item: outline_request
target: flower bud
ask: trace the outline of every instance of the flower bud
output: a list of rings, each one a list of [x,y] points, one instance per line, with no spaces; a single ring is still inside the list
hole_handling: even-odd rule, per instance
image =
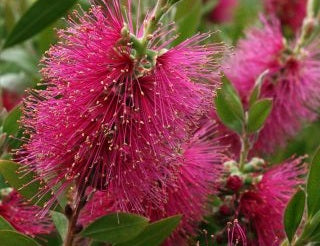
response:
[[[239,191],[242,187],[243,186],[243,182],[242,178],[238,177],[240,176],[234,175],[232,176],[230,176],[227,180],[226,187],[231,190],[235,192]]]
[[[228,216],[232,214],[232,210],[227,205],[223,204],[224,205],[220,206],[219,211],[220,214],[224,216]]]
[[[224,170],[230,173],[235,173],[239,171],[237,162],[233,160],[229,161],[228,161],[223,164],[224,168]]]

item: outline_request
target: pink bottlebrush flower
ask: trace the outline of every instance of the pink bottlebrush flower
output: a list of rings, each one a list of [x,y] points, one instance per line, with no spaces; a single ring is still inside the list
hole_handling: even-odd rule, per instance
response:
[[[166,191],[168,194],[167,201],[164,205],[162,210],[151,210],[147,215],[153,221],[177,214],[182,214],[183,218],[181,223],[174,234],[167,241],[166,245],[185,245],[187,241],[188,236],[195,234],[197,225],[201,220],[205,212],[206,204],[209,195],[214,193],[215,187],[214,183],[219,177],[222,171],[222,164],[225,158],[224,153],[225,147],[220,145],[220,138],[216,138],[216,130],[215,125],[207,124],[196,133],[191,141],[183,145],[181,150],[182,152],[181,157],[177,160],[180,167],[176,175],[177,179],[174,185],[167,187]]]
[[[210,18],[213,22],[220,23],[228,22],[232,20],[234,15],[235,9],[237,8],[238,4],[238,0],[219,0],[218,4],[217,4],[213,10],[210,15]]]
[[[50,49],[44,60],[42,73],[46,90],[30,92],[30,96],[25,102],[23,122],[25,126],[25,135],[30,137],[18,154],[20,162],[38,173],[42,179],[48,180],[48,189],[59,186],[56,196],[74,182],[82,186],[89,186],[99,190],[107,190],[112,193],[115,200],[122,204],[122,209],[127,210],[127,206],[133,207],[138,211],[142,209],[140,205],[140,198],[148,195],[156,203],[159,196],[158,190],[152,187],[155,181],[165,183],[163,174],[170,170],[163,159],[168,159],[181,141],[187,139],[197,120],[209,107],[216,77],[216,65],[213,58],[221,50],[214,45],[203,45],[199,44],[209,35],[198,35],[167,51],[163,49],[171,42],[170,35],[172,28],[168,31],[167,27],[159,27],[150,38],[148,48],[160,53],[156,60],[156,65],[150,70],[141,70],[141,64],[149,62],[142,60],[139,64],[132,56],[132,44],[123,33],[124,22],[128,20],[128,28],[139,38],[143,33],[143,25],[134,29],[130,13],[127,17],[122,14],[119,0],[103,1],[103,5],[94,4],[89,12],[70,20],[68,29],[59,32],[60,41]],[[168,41],[164,39],[169,36]],[[151,18],[151,14],[146,17]]]
[[[81,212],[79,218],[79,223],[86,226],[100,217],[107,215],[108,213],[120,211],[116,206],[117,202],[111,198],[106,192],[98,191],[96,191],[93,195],[91,199],[87,202],[84,208]]]
[[[257,238],[252,241],[253,245],[268,246],[273,245],[278,241],[280,242],[284,237],[283,217],[285,208],[295,191],[297,186],[304,183],[303,177],[302,176],[306,174],[305,166],[301,163],[304,161],[301,158],[297,159],[290,159],[278,166],[272,167],[263,174],[262,180],[251,189],[243,193],[241,197],[239,209],[241,214],[247,219],[249,224],[248,229],[253,231]]]
[[[245,104],[248,102],[249,96],[255,84],[255,80],[265,71],[269,71],[263,82],[261,93],[262,98],[273,98],[273,109],[264,127],[260,133],[255,149],[265,152],[271,152],[278,146],[284,146],[288,139],[297,134],[301,127],[303,122],[311,122],[316,116],[313,110],[319,107],[320,100],[319,96],[320,86],[319,87],[320,74],[319,70],[320,62],[318,58],[319,54],[316,44],[312,44],[306,47],[298,54],[294,54],[289,52],[290,47],[285,44],[281,31],[279,23],[275,20],[271,22],[264,21],[264,29],[253,29],[248,32],[246,39],[240,41],[239,45],[235,52],[235,56],[227,60],[225,64],[225,72],[227,76],[238,90],[242,99]]]
[[[48,217],[39,217],[38,214],[40,212],[41,208],[27,204],[22,198],[16,191],[12,191],[11,188],[0,190],[0,215],[12,225],[18,231],[31,236],[34,236],[38,234],[48,234],[52,232],[54,227],[51,221]]]
[[[301,27],[304,19],[306,15],[307,1],[308,0],[264,0],[264,5],[267,13],[273,16],[276,16],[281,22],[281,24],[290,27],[294,32],[298,31]]]
[[[216,129],[214,125],[208,125],[197,131],[191,140],[184,144],[179,151],[182,154],[174,161],[178,163],[172,166],[179,168],[171,171],[174,173],[175,179],[169,176],[170,182],[164,182],[163,185],[159,182],[154,184],[162,189],[162,193],[166,198],[161,205],[155,205],[148,196],[140,203],[144,210],[141,214],[147,217],[152,221],[156,221],[173,215],[180,214],[183,216],[182,222],[170,239],[166,241],[166,245],[185,245],[187,241],[187,237],[195,233],[197,226],[205,212],[206,202],[209,194],[214,193],[215,187],[214,183],[221,172],[225,147],[220,145],[220,139],[215,137],[216,133]],[[87,205],[80,220],[85,224],[104,214],[113,211],[122,211],[119,207],[118,202],[111,197],[98,193]],[[127,212],[135,212],[134,208],[127,210]],[[96,211],[98,207],[100,211]]]

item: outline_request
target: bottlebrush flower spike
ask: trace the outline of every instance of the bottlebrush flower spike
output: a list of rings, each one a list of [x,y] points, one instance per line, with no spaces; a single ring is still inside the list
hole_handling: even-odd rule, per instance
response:
[[[22,233],[32,236],[39,234],[48,234],[52,232],[54,227],[50,219],[46,217],[39,217],[38,215],[41,209],[40,207],[32,206],[23,201],[22,197],[15,191],[10,188],[0,190],[0,215],[6,220],[17,230]]]
[[[295,192],[298,185],[304,183],[303,175],[306,175],[306,169],[301,158],[297,159],[290,159],[278,166],[272,167],[263,174],[262,180],[251,189],[243,193],[241,197],[239,211],[249,221],[248,230],[252,230],[258,238],[252,242],[252,245],[266,246],[273,245],[277,242],[281,242],[284,237],[283,217],[285,208],[290,199]]]
[[[180,154],[175,161],[177,163],[172,167],[179,167],[172,170],[175,178],[168,177],[170,182],[168,182],[154,184],[162,189],[162,193],[166,198],[162,204],[154,204],[147,195],[141,205],[144,210],[141,214],[147,217],[152,221],[156,221],[173,215],[180,214],[183,216],[182,222],[170,239],[167,240],[166,245],[185,245],[188,237],[196,232],[197,225],[201,220],[205,212],[206,202],[209,194],[214,193],[215,187],[214,183],[219,176],[222,170],[222,164],[224,160],[224,155],[225,147],[220,145],[220,138],[216,138],[216,127],[211,123],[206,125],[195,133],[192,139],[190,140],[181,147]],[[80,220],[85,224],[100,216],[112,211],[122,211],[119,207],[118,201],[110,197],[98,193],[87,205]],[[133,208],[126,212],[136,212]],[[166,177],[169,174],[163,173]],[[100,212],[96,209],[100,207]]]
[[[294,54],[285,43],[281,31],[279,23],[275,20],[271,22],[264,20],[264,29],[258,29],[255,28],[248,32],[246,39],[240,41],[239,45],[235,52],[235,56],[229,59],[225,63],[225,72],[229,78],[238,90],[243,101],[247,104],[249,95],[255,85],[255,81],[264,71],[269,70],[269,72],[264,79],[261,91],[261,98],[273,98],[273,109],[263,129],[261,131],[255,149],[265,152],[272,152],[276,146],[284,146],[288,139],[297,134],[301,127],[303,121],[312,121],[316,116],[313,110],[319,108],[320,74],[319,70],[320,62],[318,58],[319,54],[316,42],[304,48],[299,54]]]
[[[79,223],[86,226],[100,217],[101,217],[113,212],[117,212],[122,211],[115,205],[117,205],[116,200],[112,199],[106,192],[98,191],[93,194],[93,195],[91,199],[87,202],[84,208],[81,212],[79,218]]]
[[[216,189],[215,182],[219,177],[222,171],[222,164],[225,158],[224,153],[225,147],[221,145],[219,136],[217,139],[216,126],[208,123],[195,133],[194,137],[187,143],[182,146],[180,158],[176,160],[180,167],[177,171],[176,178],[176,182],[166,188],[167,197],[167,201],[164,205],[162,210],[151,209],[146,215],[153,221],[177,214],[182,214],[183,218],[181,223],[174,234],[167,241],[166,245],[185,245],[188,237],[195,234],[197,226],[205,213],[206,203],[209,195],[214,193]]]
[[[150,188],[154,182],[165,182],[162,173],[169,168],[164,161],[164,156],[170,156],[180,142],[187,139],[192,127],[196,124],[196,118],[206,112],[211,102],[212,91],[215,85],[216,71],[217,66],[213,59],[221,50],[220,46],[199,44],[209,35],[198,35],[168,51],[164,50],[173,39],[171,35],[172,27],[160,26],[148,39],[148,48],[152,53],[154,60],[134,59],[135,50],[127,32],[134,33],[138,39],[144,34],[144,25],[134,28],[131,16],[131,3],[128,1],[128,17],[121,13],[120,0],[104,1],[102,5],[94,4],[89,13],[77,14],[69,22],[69,28],[59,32],[60,42],[51,48],[44,59],[42,73],[46,90],[40,91],[31,91],[29,97],[25,102],[23,122],[25,133],[29,138],[17,155],[20,162],[38,173],[41,179],[47,180],[47,189],[42,194],[55,187],[60,186],[56,191],[56,197],[75,181],[80,186],[90,186],[95,189],[112,191],[117,201],[140,210],[140,198],[147,194],[156,201],[158,193]],[[151,11],[144,23],[147,23],[152,16]],[[136,192],[127,192],[128,187]]]
[[[280,20],[282,25],[288,26],[295,32],[296,32],[300,29],[303,23],[303,21],[306,15],[307,0],[264,0],[264,5],[267,13],[273,16],[276,16]]]

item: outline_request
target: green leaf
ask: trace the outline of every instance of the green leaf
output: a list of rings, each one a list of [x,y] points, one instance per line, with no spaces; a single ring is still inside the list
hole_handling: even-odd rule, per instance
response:
[[[41,186],[39,181],[33,181],[36,179],[37,175],[29,171],[26,175],[25,172],[21,173],[18,172],[20,165],[12,161],[0,160],[0,172],[13,188],[14,188],[24,197],[30,200],[30,204],[35,204],[39,206],[44,206],[47,201],[51,198],[51,194],[48,193],[43,197],[39,200],[36,196]]]
[[[105,243],[96,241],[92,241],[90,244],[90,246],[105,246]]]
[[[4,178],[1,174],[0,172],[0,189],[7,188],[8,187],[8,183],[7,185]]]
[[[0,232],[1,246],[40,246],[35,240],[27,236],[14,231],[2,230]]]
[[[68,226],[68,220],[64,214],[58,212],[52,211],[50,211],[51,217],[59,234],[60,235],[62,240],[64,240],[67,232]]]
[[[263,100],[256,101],[250,108],[248,114],[248,120],[247,127],[248,133],[253,133],[261,129],[262,128],[272,109],[272,99],[261,99]]]
[[[133,239],[127,242],[121,244],[117,244],[117,246],[156,246],[161,245],[166,238],[170,236],[170,235],[173,231],[178,225],[182,217],[181,215],[177,215],[175,216],[169,217],[155,222],[147,226],[143,232]]]
[[[15,231],[15,230],[9,222],[5,220],[1,215],[0,217],[0,230],[11,230]]]
[[[312,161],[311,165],[307,182],[307,196],[308,214],[309,218],[313,217],[320,209],[320,194],[319,190],[320,184],[320,148],[319,148],[316,153]]]
[[[299,238],[300,241],[309,241],[317,237],[317,234],[320,234],[320,211],[318,211],[312,218],[311,220],[309,219],[304,227],[304,229],[302,233]]]
[[[5,48],[9,47],[24,41],[38,33],[46,27],[65,14],[74,4],[77,0],[37,0],[21,18],[15,26],[9,36],[5,42],[4,47]]]
[[[140,216],[131,214],[123,213],[113,213],[100,218],[95,221],[83,230],[82,236],[91,238],[98,241],[102,241],[110,243],[119,243],[127,241],[133,238],[137,235],[144,230],[148,223],[148,219]]]
[[[223,83],[222,88],[218,90],[217,95],[215,99],[215,104],[218,116],[223,123],[228,127],[233,130],[239,133],[242,132],[244,116],[244,112],[241,101],[237,92],[235,89],[226,77],[223,77]]]
[[[266,70],[259,76],[255,82],[255,85],[250,95],[249,101],[249,105],[251,106],[259,99],[264,78],[269,72],[269,70]]]
[[[19,128],[19,124],[18,121],[21,117],[22,113],[20,107],[16,107],[12,110],[9,113],[5,119],[3,125],[3,132],[7,133],[9,135],[13,135],[15,136],[18,132]]]
[[[287,206],[286,211],[285,209],[284,221],[285,231],[289,242],[291,242],[301,222],[304,213],[305,203],[305,193],[300,187],[299,189],[296,193],[292,198]]]
[[[174,41],[174,45],[176,45],[180,43],[186,39],[190,37],[196,33],[200,24],[202,12],[202,0],[183,0],[179,2],[178,2],[176,6],[175,22],[177,26],[177,31],[179,35],[179,37]]]

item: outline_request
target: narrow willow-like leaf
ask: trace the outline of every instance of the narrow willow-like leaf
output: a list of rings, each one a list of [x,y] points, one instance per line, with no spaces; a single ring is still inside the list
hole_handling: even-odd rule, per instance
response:
[[[215,99],[215,104],[218,116],[221,121],[228,127],[238,133],[242,132],[244,117],[244,110],[241,101],[237,92],[230,82],[226,77],[223,77],[223,83],[222,88],[218,90],[217,95]]]
[[[248,133],[253,133],[261,129],[271,112],[272,108],[272,99],[261,99],[263,100],[256,101],[250,108],[248,114],[248,120],[247,127]]]
[[[11,138],[11,136],[14,137],[18,137],[19,135],[19,125],[18,121],[21,117],[22,113],[20,107],[21,106],[17,106],[9,112],[9,113],[5,119],[3,125],[3,132],[7,134],[8,138],[7,137],[8,144],[9,144],[11,148],[15,148],[19,147],[20,143],[20,141],[19,140],[15,138]]]
[[[64,214],[54,211],[50,211],[51,216],[52,220],[54,223],[56,228],[60,235],[62,240],[64,240],[67,232],[68,224],[68,220]]]
[[[305,203],[305,192],[301,189],[300,188],[292,198],[287,206],[286,211],[285,209],[284,221],[285,231],[289,242],[291,242],[301,222],[304,213]]]
[[[162,244],[166,238],[168,238],[170,235],[178,225],[182,217],[181,215],[176,215],[178,216],[174,216],[163,219],[155,222],[147,226],[143,232],[138,235],[138,236],[131,240],[122,244],[116,245],[119,246],[158,246]]]
[[[0,242],[1,246],[40,246],[35,240],[27,236],[17,232],[13,231],[5,230],[1,230],[0,233]]]
[[[319,148],[316,153],[312,161],[312,162],[307,182],[307,196],[308,214],[309,218],[310,218],[316,214],[320,209],[320,194],[319,190],[320,184],[320,148]]]
[[[261,88],[265,77],[269,72],[269,70],[266,70],[259,76],[255,82],[255,85],[250,95],[249,102],[250,107],[252,105],[259,99],[261,91]]]
[[[24,41],[38,33],[45,28],[62,16],[72,7],[77,0],[37,0],[21,18],[15,26],[5,42],[4,47],[5,48],[9,47]]]
[[[11,230],[15,231],[15,230],[9,222],[5,220],[1,215],[0,217],[0,230]]]
[[[129,240],[133,238],[143,231],[148,224],[148,219],[144,217],[132,214],[122,213],[113,213],[100,218],[95,221],[83,230],[82,236],[91,238],[97,241],[101,241],[111,243],[121,243]]]
[[[30,199],[30,203],[35,204],[39,206],[44,206],[47,201],[51,198],[51,194],[47,194],[39,200],[40,199],[34,196],[40,191],[38,190],[42,187],[39,181],[34,181],[37,175],[29,171],[28,174],[22,174],[18,172],[20,165],[12,161],[0,160],[0,172],[8,183],[20,193],[24,198]]]

